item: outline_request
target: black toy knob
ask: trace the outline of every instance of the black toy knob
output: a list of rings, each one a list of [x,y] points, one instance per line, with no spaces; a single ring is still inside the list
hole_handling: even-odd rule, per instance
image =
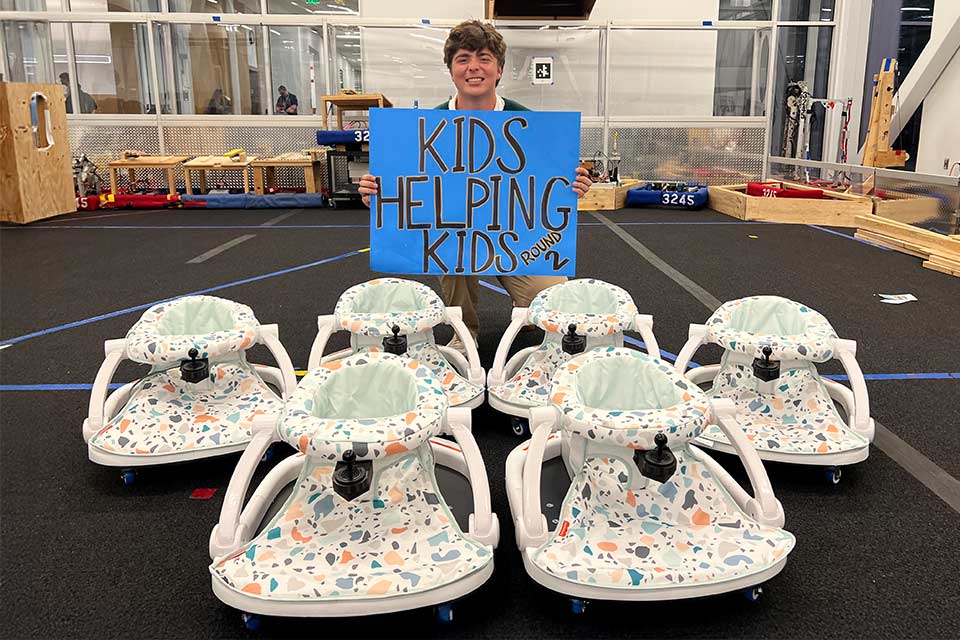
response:
[[[668,438],[662,433],[656,433],[654,440],[657,449],[642,452],[637,450],[634,455],[634,460],[643,476],[660,483],[664,483],[676,472],[677,460],[675,456],[667,446]]]
[[[586,347],[586,337],[576,333],[576,324],[569,324],[567,333],[563,335],[562,342],[562,351],[570,355],[576,355],[585,351]]]
[[[778,379],[780,375],[780,362],[769,360],[774,350],[768,345],[764,345],[761,350],[762,354],[762,358],[755,358],[752,364],[754,375],[762,381],[769,382]]]
[[[408,342],[407,341],[407,337],[399,335],[400,331],[400,327],[397,325],[393,325],[392,330],[393,335],[384,338],[382,343],[385,352],[397,355],[404,355],[407,351]]]
[[[346,500],[350,501],[366,492],[370,487],[372,476],[372,461],[356,461],[356,453],[352,449],[344,452],[341,461],[336,464],[333,476],[333,483],[335,492]]]
[[[208,358],[198,358],[199,353],[196,348],[191,348],[188,353],[190,360],[182,360],[180,365],[181,377],[184,381],[195,384],[206,380],[209,376],[209,363]]]

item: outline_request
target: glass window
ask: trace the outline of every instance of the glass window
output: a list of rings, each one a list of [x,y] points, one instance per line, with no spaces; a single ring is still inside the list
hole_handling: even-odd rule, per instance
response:
[[[267,0],[267,13],[272,14],[325,14],[348,15],[359,15],[359,0]]]
[[[0,24],[3,30],[6,59],[11,81],[16,82],[51,83],[57,81],[54,65],[50,25],[39,22],[15,22],[7,21]]]
[[[262,48],[259,41],[259,27],[244,25],[218,24],[171,24],[172,47],[174,58],[174,73],[178,112],[182,114],[264,114],[270,111],[269,99],[263,99]]]
[[[359,27],[334,26],[329,29],[331,41],[330,49],[331,57],[329,61],[333,76],[333,92],[335,93],[343,89],[352,89],[360,93],[366,93],[363,84],[361,49],[361,32]],[[371,30],[367,30],[368,35]]]
[[[781,0],[780,9],[780,21],[834,21],[835,0]]]
[[[150,73],[146,24],[113,23],[109,24],[73,24],[74,48],[76,59],[78,97],[68,108],[68,112],[75,113],[127,114],[154,113],[156,108]],[[69,87],[69,71],[65,49],[60,43],[62,37],[55,31],[55,58],[58,80]]]
[[[60,11],[61,7],[60,0],[0,0],[0,11]]]
[[[714,108],[714,89],[718,40],[716,31],[652,30],[613,29],[611,34],[608,114],[612,116],[712,116]]]
[[[169,12],[196,13],[237,14],[261,14],[260,0],[169,0]]]
[[[771,20],[772,8],[772,0],[720,0],[718,20],[739,20],[762,21]]]
[[[323,93],[323,68],[321,64],[321,54],[323,50],[322,27],[295,27],[269,26],[270,51],[273,85],[271,99],[272,113],[280,115],[311,115],[316,113],[319,106],[319,98]]]
[[[161,10],[160,5],[160,0],[70,0],[70,10],[74,12],[158,12]],[[54,3],[59,2],[59,0],[46,0],[50,3]]]
[[[832,27],[780,27],[773,94],[773,125],[770,150],[771,154],[798,157],[798,146],[802,157],[806,157],[806,141],[798,139],[799,124],[803,114],[796,113],[792,118],[787,108],[788,89],[793,92],[804,90],[813,98],[835,98],[843,96],[826,96],[830,64]],[[821,158],[825,115],[823,106],[816,105],[809,121],[809,159],[834,161],[834,158]]]
[[[448,29],[432,27],[356,27],[336,26],[331,29],[333,43],[330,49],[334,91],[347,87],[358,92],[383,94],[397,107],[409,108],[415,105],[425,108],[430,108],[450,98],[454,90],[447,69],[443,63],[443,46]]]
[[[500,30],[507,44],[506,61],[498,91],[502,96],[511,98],[534,110],[578,111],[585,116],[598,116],[600,85],[600,30],[575,27],[560,27],[548,29],[504,28]],[[532,84],[533,57],[553,57],[553,84]]]
[[[764,96],[761,92],[761,75],[765,76],[765,59],[762,52],[767,43],[763,32],[750,30],[719,30],[717,34],[717,50],[713,116],[739,116],[762,115],[762,107]]]

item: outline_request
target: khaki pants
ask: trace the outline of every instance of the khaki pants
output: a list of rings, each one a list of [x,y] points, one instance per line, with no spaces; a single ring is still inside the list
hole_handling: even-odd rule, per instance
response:
[[[446,306],[461,306],[464,323],[475,339],[479,332],[479,322],[476,310],[480,287],[478,276],[449,276],[439,276]],[[507,290],[513,301],[514,307],[527,307],[538,293],[549,287],[567,281],[566,276],[497,276],[503,288]],[[509,323],[509,317],[504,321],[504,326]]]

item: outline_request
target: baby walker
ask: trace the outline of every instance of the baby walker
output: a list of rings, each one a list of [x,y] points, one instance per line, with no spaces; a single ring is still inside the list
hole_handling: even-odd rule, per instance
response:
[[[607,346],[578,355],[556,370],[550,390],[552,405],[531,409],[532,439],[512,451],[507,462],[508,498],[525,569],[541,585],[572,597],[573,613],[583,613],[586,599],[629,601],[681,599],[741,590],[752,601],[760,596],[760,584],[780,573],[795,542],[794,535],[782,529],[784,516],[759,457],[733,418],[734,408],[730,400],[711,400],[669,364],[634,350]],[[709,456],[690,444],[709,423],[726,434],[742,461],[753,489],[752,496]],[[546,496],[563,489],[564,482],[550,482],[548,472],[552,459],[562,459],[566,472],[560,480],[571,481],[552,529],[548,523],[544,508],[552,506]]]
[[[130,485],[135,481],[137,467],[172,463],[227,454],[242,450],[250,440],[254,419],[278,419],[283,409],[282,395],[294,389],[297,381],[291,361],[278,339],[277,325],[260,325],[249,306],[211,296],[190,296],[154,305],[148,309],[123,339],[107,340],[104,346],[106,357],[97,374],[91,394],[88,415],[83,424],[83,438],[88,443],[89,459],[98,464],[122,468],[123,483]],[[126,384],[107,396],[110,381],[123,359],[151,366],[149,373],[141,379]],[[265,344],[276,360],[280,368],[249,364],[244,353],[257,344]]]
[[[652,316],[639,314],[629,293],[617,286],[595,279],[579,279],[565,282],[545,289],[536,296],[528,308],[513,308],[511,323],[499,343],[494,362],[487,379],[490,406],[510,415],[514,433],[520,436],[530,436],[528,413],[531,408],[548,405],[550,380],[555,370],[577,353],[600,346],[623,346],[625,330],[634,330],[641,333],[647,353],[660,354],[652,328]],[[527,325],[538,326],[546,332],[541,345],[523,349],[506,359],[519,330]]]
[[[805,305],[777,296],[755,296],[727,302],[717,309],[704,325],[690,325],[688,340],[676,361],[677,371],[682,373],[701,344],[712,343],[725,349],[720,364],[698,367],[686,372],[686,378],[696,384],[711,384],[708,394],[715,399],[728,398],[736,405],[736,420],[763,460],[823,466],[829,481],[839,483],[843,466],[867,459],[874,432],[865,380],[856,359],[856,341],[840,339],[824,316]],[[839,359],[849,377],[851,388],[820,377],[815,364]],[[711,425],[698,438],[696,443],[723,452],[731,452],[730,442],[720,430]],[[848,418],[842,418],[835,403],[839,403]]]
[[[479,588],[493,572],[493,550],[499,539],[498,517],[492,511],[485,467],[471,430],[470,409],[452,407],[432,370],[417,361],[378,350],[329,361],[310,371],[287,402],[285,413],[276,428],[269,422],[260,423],[229,484],[219,523],[210,535],[212,590],[223,602],[242,611],[248,627],[259,625],[257,615],[328,617],[378,614],[434,605],[440,621],[452,620],[451,601]],[[451,468],[469,481],[472,508],[464,534],[440,490],[435,464]],[[299,450],[271,470],[243,507],[244,499],[260,458],[271,442],[281,439]],[[292,482],[292,493],[268,516],[283,489]],[[434,437],[443,433],[454,435],[458,444]]]
[[[485,374],[481,366],[475,342],[463,323],[460,307],[446,308],[438,295],[427,286],[418,282],[395,278],[381,278],[350,287],[340,297],[332,315],[318,316],[318,332],[311,350],[308,367],[311,371],[323,363],[361,352],[384,349],[384,340],[397,337],[395,352],[418,360],[430,369],[443,388],[452,406],[476,407],[483,403]],[[454,349],[436,344],[432,328],[443,323],[450,324],[465,346],[467,358]],[[350,348],[324,356],[323,352],[331,335],[340,329],[350,332]]]

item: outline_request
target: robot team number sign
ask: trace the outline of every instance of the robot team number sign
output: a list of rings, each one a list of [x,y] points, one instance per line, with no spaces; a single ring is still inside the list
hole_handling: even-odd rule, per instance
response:
[[[580,113],[551,112],[372,109],[370,113],[371,145],[371,174],[380,178],[380,194],[371,200],[371,269],[382,272],[399,274],[480,275],[575,275],[577,197],[572,188],[579,155]]]

